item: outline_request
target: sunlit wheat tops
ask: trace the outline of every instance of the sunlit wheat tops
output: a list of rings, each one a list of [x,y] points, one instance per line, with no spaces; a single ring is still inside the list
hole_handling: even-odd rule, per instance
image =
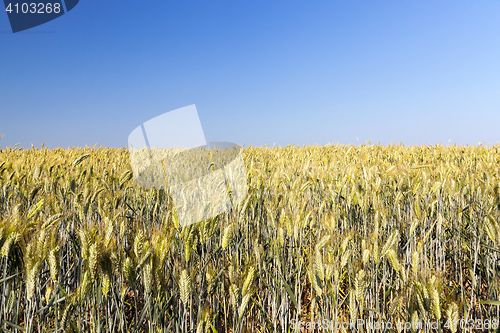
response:
[[[500,278],[500,147],[369,145],[353,146],[329,145],[299,147],[291,146],[268,149],[249,147],[242,151],[247,173],[248,195],[237,205],[216,217],[183,227],[182,213],[186,207],[174,207],[171,192],[164,190],[146,190],[135,184],[127,150],[103,148],[65,149],[31,149],[9,148],[0,150],[0,330],[7,332],[271,332],[293,332],[294,323],[327,319],[346,323],[359,319],[396,323],[407,322],[417,329],[425,320],[437,323],[437,332],[464,332],[463,320],[482,320],[498,327]],[[185,199],[206,198],[206,191],[190,198],[179,192]],[[164,179],[144,179],[157,184]],[[213,166],[203,165],[204,172]]]

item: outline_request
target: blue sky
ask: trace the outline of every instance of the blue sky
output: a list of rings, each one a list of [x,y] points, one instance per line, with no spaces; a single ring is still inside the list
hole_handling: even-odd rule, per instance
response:
[[[318,144],[337,143],[348,144],[401,142],[405,145],[447,143],[466,144],[495,144],[500,141],[500,0],[494,0],[383,0],[379,1],[341,0],[318,1],[278,0],[150,1],[82,0],[72,11],[55,20],[24,32],[12,34],[6,13],[0,13],[0,134],[4,134],[0,147],[12,146],[17,143],[26,148],[31,146],[66,147],[92,145],[124,147],[130,132],[140,124],[163,113],[192,104],[196,105],[207,141],[226,141],[258,145]]]

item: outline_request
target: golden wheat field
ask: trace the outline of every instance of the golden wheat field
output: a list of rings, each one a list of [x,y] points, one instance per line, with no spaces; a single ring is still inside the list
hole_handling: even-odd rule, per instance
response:
[[[500,146],[437,146],[369,145],[356,146],[341,145],[261,148],[251,146],[241,150],[247,172],[248,196],[236,207],[214,218],[180,228],[168,190],[141,189],[134,182],[127,150],[107,148],[39,149],[0,149],[0,330],[4,332],[322,332],[330,331],[397,332],[459,332],[474,330],[498,331],[500,311]],[[363,321],[374,325],[352,326]]]

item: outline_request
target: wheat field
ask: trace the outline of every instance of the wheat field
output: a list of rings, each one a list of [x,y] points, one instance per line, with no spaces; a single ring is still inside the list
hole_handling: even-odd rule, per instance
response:
[[[297,332],[352,331],[352,327],[331,325],[327,330],[312,324],[326,320],[341,323],[369,320],[388,323],[435,322],[435,326],[420,331],[461,332],[472,323],[481,322],[483,329],[497,331],[500,312],[500,146],[416,146],[363,144],[359,146],[340,145],[260,148],[251,146],[241,150],[247,171],[248,195],[238,206],[214,218],[184,227],[179,226],[175,209],[167,190],[143,190],[134,183],[127,150],[110,148],[30,149],[7,148],[0,151],[0,331],[7,332]],[[416,332],[394,325],[383,329],[362,327],[357,331]]]

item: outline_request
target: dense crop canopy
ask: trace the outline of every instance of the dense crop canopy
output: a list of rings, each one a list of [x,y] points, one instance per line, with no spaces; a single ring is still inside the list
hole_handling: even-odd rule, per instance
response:
[[[168,190],[140,189],[133,180],[127,149],[3,149],[0,155],[0,328],[10,331],[22,328],[32,331],[50,330],[84,332],[282,332],[323,320],[342,323],[361,319],[390,323],[435,321],[440,329],[448,328],[454,333],[459,319],[498,322],[500,282],[500,147],[386,146],[369,145],[353,146],[331,145],[299,147],[290,146],[270,149],[250,147],[242,150],[249,188],[247,197],[236,207],[211,219],[181,228]]]

